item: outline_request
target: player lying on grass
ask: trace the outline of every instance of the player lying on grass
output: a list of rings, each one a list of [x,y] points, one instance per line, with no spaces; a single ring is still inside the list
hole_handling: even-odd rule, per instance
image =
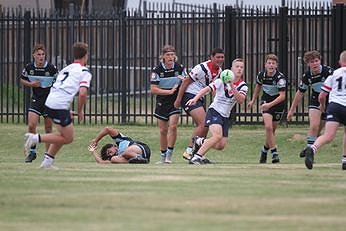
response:
[[[120,164],[125,163],[142,164],[146,164],[150,162],[150,157],[151,153],[150,149],[147,144],[132,139],[126,136],[119,132],[116,128],[104,127],[99,133],[92,141],[91,139],[88,149],[93,155],[97,163],[104,164]],[[100,153],[98,153],[97,148],[98,142],[108,134],[113,140],[116,144],[107,144],[102,147]]]

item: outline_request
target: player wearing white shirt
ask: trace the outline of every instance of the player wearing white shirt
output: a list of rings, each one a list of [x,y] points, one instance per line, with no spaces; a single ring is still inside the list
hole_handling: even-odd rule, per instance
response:
[[[213,148],[219,150],[223,150],[227,143],[228,132],[230,124],[229,119],[232,109],[236,103],[242,104],[245,100],[248,88],[242,78],[244,66],[244,61],[241,59],[235,59],[232,63],[232,69],[236,78],[231,82],[224,83],[220,78],[217,79],[206,87],[199,91],[196,96],[188,101],[186,105],[193,105],[203,96],[210,92],[215,92],[215,97],[207,112],[205,120],[205,126],[208,127],[211,133],[211,137],[207,139],[197,136],[193,138],[193,154],[194,154],[189,163],[192,164],[204,164],[203,159],[207,151]]]
[[[346,171],[346,49],[340,55],[339,63],[341,67],[333,72],[334,73],[327,78],[322,87],[322,92],[319,94],[320,108],[323,113],[325,110],[324,106],[326,99],[329,93],[329,103],[326,110],[326,121],[325,129],[324,134],[317,138],[317,139],[311,147],[306,147],[303,151],[305,154],[305,164],[308,169],[312,169],[314,161],[314,156],[319,148],[324,145],[330,142],[335,138],[337,130],[340,124],[344,125],[344,137],[343,144],[342,165],[342,169]]]
[[[25,149],[28,151],[30,147],[40,142],[46,143],[50,144],[49,148],[45,155],[40,167],[43,168],[57,168],[53,166],[54,159],[57,153],[64,144],[72,143],[74,136],[74,129],[70,112],[70,105],[75,95],[79,92],[78,99],[78,119],[81,121],[84,117],[84,107],[86,100],[88,90],[92,76],[88,69],[85,66],[88,59],[88,45],[85,43],[78,42],[73,45],[73,50],[74,62],[59,72],[56,81],[53,85],[46,101],[46,109],[48,116],[52,119],[56,126],[58,133],[52,133],[43,135],[30,133],[25,134]]]
[[[207,86],[218,77],[221,72],[221,67],[224,61],[224,51],[220,48],[215,48],[212,52],[209,60],[205,62],[201,63],[197,65],[190,71],[189,76],[183,80],[182,84],[179,89],[178,95],[174,103],[174,107],[178,108],[181,106],[187,114],[191,116],[196,126],[193,132],[192,137],[196,136],[205,137],[208,131],[208,128],[204,127],[204,122],[206,113],[204,107],[205,102],[203,98],[200,98],[195,104],[191,105],[187,105],[187,102],[191,99],[202,89]],[[183,154],[183,158],[189,160],[192,156],[192,139],[190,139],[190,143]]]

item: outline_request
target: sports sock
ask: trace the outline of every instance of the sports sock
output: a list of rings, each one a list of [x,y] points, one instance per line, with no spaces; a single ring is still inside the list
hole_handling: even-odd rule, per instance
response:
[[[317,147],[314,145],[309,146],[312,148],[314,155],[317,151]]]
[[[44,158],[41,164],[43,166],[49,166],[53,164],[54,160],[54,156],[52,156],[47,153],[45,153]]]
[[[264,145],[261,150],[263,153],[267,153],[269,151],[269,147],[267,147]]]
[[[165,156],[166,156],[167,149],[163,150],[161,150],[161,154],[160,155],[164,157]]]
[[[203,137],[199,137],[199,139],[198,137],[196,141],[197,145],[201,146],[204,142],[205,138]]]
[[[315,142],[317,138],[316,136],[307,136],[306,140],[307,142],[307,146],[309,146],[313,145],[314,141]]]
[[[274,148],[272,148],[271,151],[272,155],[278,155],[278,152],[276,147]]]
[[[168,147],[166,153],[166,155],[172,155],[173,153],[174,147]]]
[[[31,147],[30,150],[31,153],[36,153],[37,152],[36,147],[36,145],[35,145]]]

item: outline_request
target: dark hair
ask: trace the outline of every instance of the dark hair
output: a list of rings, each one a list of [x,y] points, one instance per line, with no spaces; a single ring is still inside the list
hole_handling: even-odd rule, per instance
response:
[[[45,46],[42,44],[38,44],[34,45],[34,46],[32,50],[32,54],[33,54],[39,50],[43,50],[45,53]]]
[[[265,57],[265,61],[266,63],[269,59],[272,60],[276,61],[277,64],[279,61],[278,57],[274,54],[269,54]]]
[[[107,150],[115,145],[113,144],[108,144],[104,145],[101,149],[101,152],[100,152],[102,160],[108,160],[110,159],[108,155],[107,154]]]
[[[73,46],[73,55],[74,59],[80,59],[84,57],[88,52],[88,45],[86,43],[80,42],[76,42]]]
[[[212,56],[214,56],[218,53],[220,53],[224,54],[224,50],[221,48],[214,48],[211,53]]]
[[[320,61],[322,57],[319,51],[315,50],[311,50],[313,51],[309,51],[304,54],[304,58],[303,58],[305,63],[307,64],[307,63],[316,58],[318,58]]]

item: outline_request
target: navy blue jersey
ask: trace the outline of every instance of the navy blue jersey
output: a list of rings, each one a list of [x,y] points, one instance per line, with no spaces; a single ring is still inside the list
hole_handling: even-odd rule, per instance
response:
[[[262,71],[257,74],[256,81],[256,83],[262,86],[263,92],[261,99],[263,101],[267,102],[267,103],[272,101],[278,97],[280,91],[286,91],[286,77],[281,72],[277,71],[275,73],[273,76],[267,76],[265,71]]]
[[[324,82],[327,78],[328,76],[332,75],[334,70],[330,67],[329,66],[321,65],[321,71],[319,74],[313,75],[310,71],[310,70],[305,72],[299,84],[299,86],[298,90],[303,93],[304,93],[310,86],[312,90],[312,95],[314,95],[318,98],[319,93],[321,92],[321,86],[322,88]]]
[[[151,84],[153,84],[157,85],[162,89],[171,89],[176,86],[180,86],[181,82],[181,79],[177,77],[180,75],[184,77],[187,76],[186,70],[183,65],[176,63],[175,62],[173,68],[167,70],[163,63],[160,63],[159,65],[152,70],[151,80]],[[156,101],[161,103],[168,104],[173,104],[177,96],[178,92],[178,89],[174,94],[170,95],[157,95],[156,97]]]
[[[24,68],[20,77],[21,78],[25,80],[30,81],[30,79],[40,77],[46,78],[50,80],[48,84],[49,85],[47,85],[43,87],[36,87],[32,88],[33,96],[37,98],[48,95],[50,91],[50,88],[54,82],[55,79],[58,72],[57,68],[52,64],[47,61],[46,60],[44,67],[37,67],[34,62],[27,64],[25,68]]]

